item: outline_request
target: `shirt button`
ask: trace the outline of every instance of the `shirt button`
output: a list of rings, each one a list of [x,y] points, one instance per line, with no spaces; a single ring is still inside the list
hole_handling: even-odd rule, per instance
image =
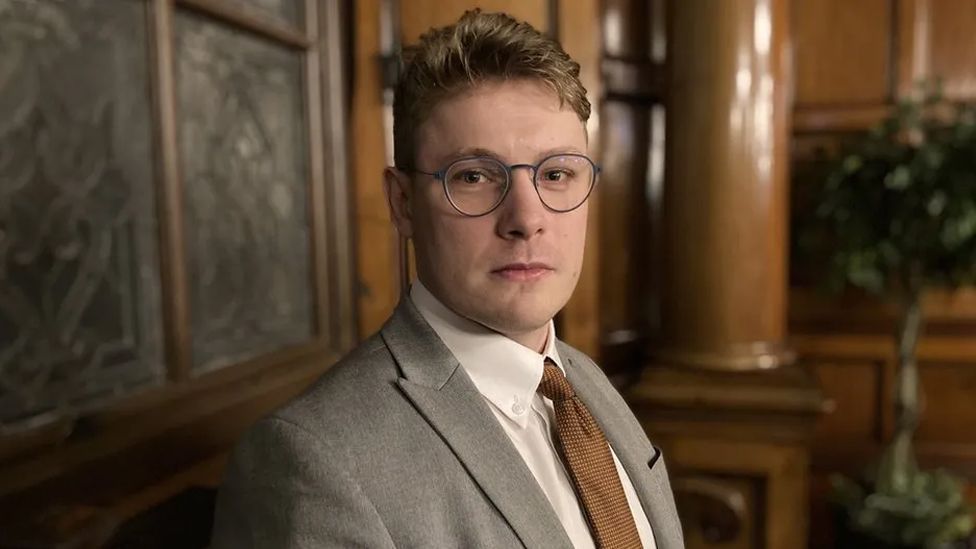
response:
[[[512,412],[517,415],[521,415],[526,412],[525,407],[522,403],[518,402],[515,402],[512,406]]]

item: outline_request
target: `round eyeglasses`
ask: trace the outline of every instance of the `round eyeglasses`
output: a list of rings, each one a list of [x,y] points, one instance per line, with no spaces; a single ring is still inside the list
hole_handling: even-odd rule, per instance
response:
[[[587,199],[596,183],[599,168],[589,157],[579,154],[558,154],[544,158],[537,164],[520,164],[506,165],[497,159],[485,156],[465,157],[454,161],[445,168],[436,172],[411,171],[433,177],[441,182],[448,200],[457,211],[465,216],[476,217],[486,215],[494,210],[503,202],[511,187],[513,171],[519,167],[531,170],[533,184],[542,203],[549,209],[558,213],[569,212],[581,206]]]

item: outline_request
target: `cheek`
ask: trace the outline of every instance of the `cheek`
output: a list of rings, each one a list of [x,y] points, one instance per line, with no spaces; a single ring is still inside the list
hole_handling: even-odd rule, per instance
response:
[[[567,255],[574,257],[582,257],[586,240],[587,226],[587,220],[586,211],[584,210],[570,219],[566,219],[567,223],[563,227],[563,234],[562,243],[565,248]],[[573,215],[574,212],[566,215]]]
[[[476,266],[483,254],[490,232],[490,228],[486,228],[481,218],[464,218],[449,214],[444,214],[432,219],[425,235],[429,254],[438,263],[437,267],[443,271],[461,271]]]

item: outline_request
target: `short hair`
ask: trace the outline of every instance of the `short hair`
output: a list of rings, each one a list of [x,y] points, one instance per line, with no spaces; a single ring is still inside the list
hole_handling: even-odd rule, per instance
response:
[[[415,135],[417,130],[439,102],[483,83],[522,79],[539,81],[556,93],[562,105],[569,105],[585,125],[592,108],[586,97],[586,91],[579,78],[580,66],[565,52],[557,41],[538,31],[528,23],[519,21],[504,13],[483,13],[479,8],[465,12],[457,22],[448,26],[432,29],[421,36],[418,44],[404,48],[401,57],[403,63],[394,95],[394,161],[398,168],[413,168],[416,155]]]

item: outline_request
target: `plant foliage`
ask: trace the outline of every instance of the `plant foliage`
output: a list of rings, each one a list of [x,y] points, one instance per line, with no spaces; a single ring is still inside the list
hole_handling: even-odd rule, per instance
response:
[[[826,253],[830,285],[837,289],[852,285],[896,300],[902,313],[897,336],[898,377],[895,394],[896,430],[880,461],[873,482],[862,484],[840,477],[834,479],[835,502],[844,510],[848,529],[894,547],[938,547],[970,535],[974,528],[972,510],[965,505],[961,483],[946,473],[920,471],[916,465],[912,440],[919,420],[919,386],[915,350],[922,327],[921,290],[930,285],[970,285],[976,282],[976,108],[944,101],[937,87],[920,88],[920,98],[900,102],[893,113],[836,161],[815,191],[817,206],[805,242]]]
[[[869,487],[840,476],[832,477],[834,503],[844,510],[849,529],[869,536],[893,547],[911,547],[934,549],[945,547],[955,541],[970,535],[974,528],[973,510],[968,506],[963,496],[962,484],[959,479],[943,471],[917,472],[906,492],[896,495],[875,492]]]
[[[829,260],[832,286],[838,288],[849,284],[875,293],[910,292],[913,288],[931,284],[960,285],[976,283],[976,108],[944,102],[937,90],[929,89],[922,99],[902,101],[894,112],[836,162],[818,192],[819,202],[816,208],[818,235],[816,241],[830,249]]]

